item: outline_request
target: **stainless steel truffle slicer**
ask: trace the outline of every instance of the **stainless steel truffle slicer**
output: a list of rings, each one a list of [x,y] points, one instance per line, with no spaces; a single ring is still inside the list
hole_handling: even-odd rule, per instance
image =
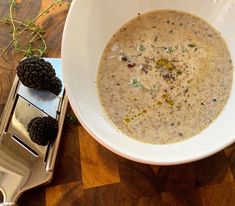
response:
[[[42,184],[48,183],[52,177],[56,158],[61,137],[62,129],[65,117],[68,101],[63,85],[61,93],[57,96],[47,91],[39,91],[25,87],[16,76],[13,83],[7,102],[6,106],[3,112],[0,124],[0,190],[3,195],[3,201],[0,205],[15,205],[20,195],[25,191]],[[58,121],[58,133],[56,138],[53,142],[49,142],[47,146],[41,146],[34,143],[30,138],[27,130],[28,124],[34,117],[43,117],[46,116],[50,116]],[[61,80],[61,63],[60,59],[52,58],[45,58],[45,60],[50,62],[56,71],[56,76]]]

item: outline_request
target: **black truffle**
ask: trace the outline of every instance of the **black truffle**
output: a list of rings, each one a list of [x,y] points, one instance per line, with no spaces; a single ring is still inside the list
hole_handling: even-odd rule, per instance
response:
[[[47,90],[57,95],[61,92],[62,86],[61,82],[56,76],[55,70],[51,64],[43,59],[44,58],[37,57],[31,56],[33,57],[28,57],[20,62],[18,66],[17,67],[17,75],[22,83],[24,85],[30,88],[36,89],[39,90]]]
[[[59,95],[62,89],[62,84],[60,80],[60,78],[59,80],[56,76],[55,78],[53,78],[48,89],[49,91],[56,95]]]
[[[29,135],[32,141],[37,144],[39,145],[46,146],[49,142],[50,141],[54,141],[55,137],[56,138],[58,130],[58,125],[57,120],[56,120],[51,117],[34,117],[36,118],[32,119],[28,125],[28,129]]]

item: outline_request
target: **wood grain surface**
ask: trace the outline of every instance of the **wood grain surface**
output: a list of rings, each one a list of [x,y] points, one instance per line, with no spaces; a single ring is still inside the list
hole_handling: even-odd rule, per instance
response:
[[[175,166],[154,166],[142,164],[127,160],[114,154],[103,147],[94,140],[84,129],[80,124],[75,125],[66,123],[64,129],[53,180],[50,184],[36,188],[24,193],[19,200],[19,205],[26,206],[122,206],[213,206],[235,206],[235,146],[233,145],[222,151],[208,158],[193,163]],[[60,57],[61,41],[64,24],[69,7],[65,5],[54,10],[49,14],[43,17],[38,23],[43,26],[46,31],[46,40],[48,44],[47,56],[52,57]],[[15,68],[22,55],[14,53],[10,48],[5,55],[5,61],[1,56],[0,63],[0,113],[2,112],[15,74]],[[16,16],[20,19],[31,19],[37,15],[41,8],[45,8],[50,2],[50,0],[19,0],[20,5]],[[0,47],[3,48],[11,41],[10,27],[0,22]],[[4,17],[8,12],[8,0],[0,0],[0,18]]]

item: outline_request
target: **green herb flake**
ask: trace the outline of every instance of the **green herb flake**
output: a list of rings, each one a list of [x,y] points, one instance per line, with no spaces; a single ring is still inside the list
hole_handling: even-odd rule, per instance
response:
[[[144,85],[140,82],[141,81],[136,78],[132,78],[131,82],[131,86],[137,88],[144,88]]]
[[[167,47],[166,50],[167,53],[171,54],[177,50],[179,46],[177,45],[172,47]]]
[[[167,53],[171,53],[170,54],[174,52],[175,50],[175,48],[173,47],[169,47],[166,49]]]
[[[78,120],[74,114],[70,113],[69,112],[66,116],[66,121],[65,119],[66,123],[75,124],[75,125],[78,124]]]
[[[140,43],[140,47],[139,45],[137,49],[139,49],[137,50],[143,52],[146,48],[141,44]]]
[[[136,78],[132,78],[131,82],[131,86],[135,88],[139,88],[143,90],[145,92],[149,93],[152,97],[153,98],[157,97],[156,96],[156,90],[152,88],[147,88]]]

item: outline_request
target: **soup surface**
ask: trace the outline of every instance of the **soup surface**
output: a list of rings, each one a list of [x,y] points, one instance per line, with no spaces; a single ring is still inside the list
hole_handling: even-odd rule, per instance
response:
[[[203,20],[192,15],[183,12],[170,10],[160,10],[139,15],[131,20],[123,26],[116,32],[108,43],[104,51],[100,61],[97,77],[97,86],[101,103],[107,115],[114,125],[127,135],[140,141],[155,144],[166,144],[184,140],[199,133],[210,125],[223,109],[229,96],[232,83],[232,61],[227,47],[221,35],[213,27]]]

